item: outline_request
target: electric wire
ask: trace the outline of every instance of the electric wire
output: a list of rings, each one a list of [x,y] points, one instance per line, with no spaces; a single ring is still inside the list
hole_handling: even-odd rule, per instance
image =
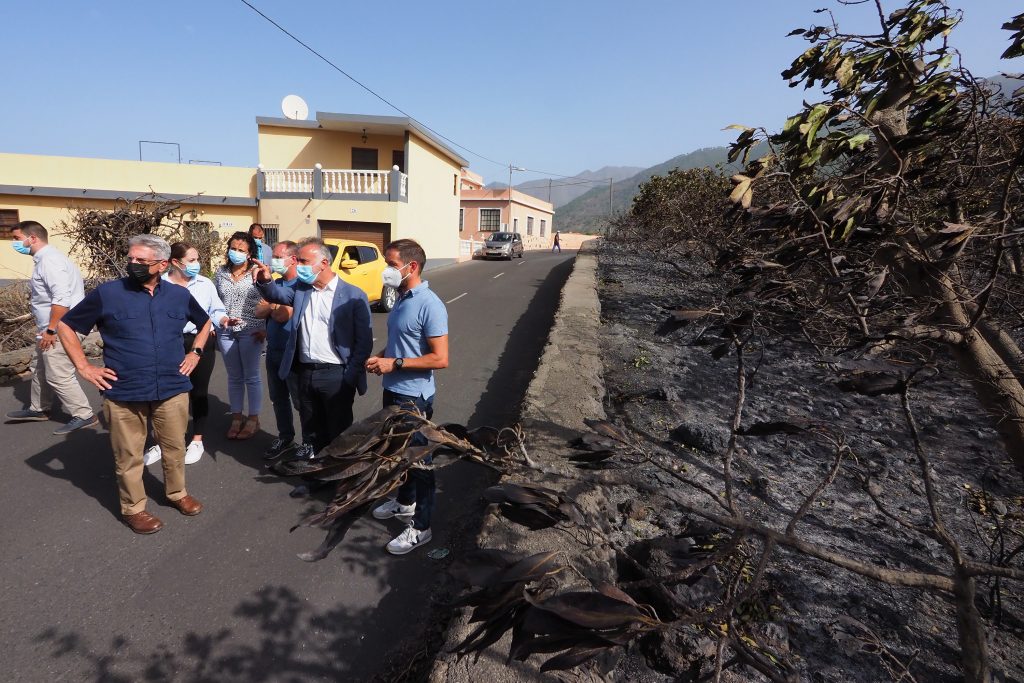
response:
[[[239,0],[245,5],[269,23],[316,57],[385,104],[408,118],[415,121],[433,134],[472,155],[503,168],[509,168],[513,164],[500,162],[477,152],[455,141],[417,119],[397,105],[384,97],[340,67],[262,11],[247,0]],[[532,169],[520,168],[520,172],[528,172],[569,179],[582,177],[577,175],[565,175]],[[601,181],[583,181],[593,183],[604,183],[608,179]]]
[[[273,19],[246,0],[239,0],[264,19],[308,51],[363,89],[393,109],[410,119],[415,120],[427,130],[455,146],[479,158],[507,169],[510,164],[500,162],[478,153],[456,142],[415,118],[398,106],[379,94],[367,85],[363,83],[289,31]]]

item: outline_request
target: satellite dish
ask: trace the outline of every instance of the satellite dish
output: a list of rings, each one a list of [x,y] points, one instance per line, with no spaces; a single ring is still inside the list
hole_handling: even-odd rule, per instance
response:
[[[291,94],[283,98],[281,105],[283,114],[287,118],[295,120],[306,120],[309,112],[307,103],[299,96]]]

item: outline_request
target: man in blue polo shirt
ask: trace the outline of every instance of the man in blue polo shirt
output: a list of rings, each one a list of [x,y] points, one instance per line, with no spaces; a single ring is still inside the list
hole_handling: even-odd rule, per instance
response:
[[[163,523],[145,510],[147,500],[142,480],[147,423],[150,418],[161,450],[167,500],[182,514],[192,516],[200,513],[202,504],[187,493],[185,486],[184,447],[188,418],[190,375],[197,364],[210,331],[209,317],[187,289],[161,279],[169,264],[170,248],[164,239],[147,233],[129,239],[127,277],[101,284],[61,318],[57,333],[79,375],[101,390],[110,431],[123,520],[135,533],[150,534],[161,530]],[[89,365],[76,333],[86,335],[95,325],[103,338],[104,367]],[[184,354],[183,331],[187,320],[192,322],[198,330],[192,352]]]
[[[386,347],[378,354],[368,359],[366,367],[369,372],[383,376],[383,407],[395,405],[420,412],[428,418],[432,418],[435,389],[433,370],[448,367],[448,324],[446,307],[421,276],[427,259],[423,248],[414,240],[402,239],[390,243],[384,250],[387,267],[383,275],[384,283],[399,290],[399,298],[389,315]],[[405,554],[432,539],[430,526],[436,488],[434,470],[417,468],[409,471],[407,481],[399,488],[397,499],[388,501],[374,509],[373,514],[376,519],[411,518],[411,525],[387,545],[388,553]]]

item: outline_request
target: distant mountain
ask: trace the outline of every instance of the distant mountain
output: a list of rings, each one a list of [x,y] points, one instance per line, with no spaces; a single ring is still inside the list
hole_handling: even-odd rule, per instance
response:
[[[573,177],[531,180],[514,186],[516,190],[552,203],[557,208],[584,194],[597,184],[607,184],[608,178],[612,178],[613,183],[626,179],[643,170],[642,167],[620,166],[607,166],[595,171],[586,170]],[[508,183],[493,182],[486,186],[490,189],[505,189]]]
[[[643,170],[630,177],[614,183],[611,192],[611,210],[613,214],[628,210],[640,185],[655,175],[664,175],[676,167],[682,170],[727,164],[728,147],[710,147],[674,157],[662,163]],[[553,223],[557,230],[565,232],[575,232],[596,233],[604,231],[609,213],[609,190],[606,186],[594,188],[569,202],[557,210]]]

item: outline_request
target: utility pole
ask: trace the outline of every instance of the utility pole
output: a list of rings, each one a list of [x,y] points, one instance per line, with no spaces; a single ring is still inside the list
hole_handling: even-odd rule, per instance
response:
[[[613,179],[608,177],[609,189],[609,208],[608,212],[609,220],[612,216],[613,208],[613,196],[612,192],[613,186]]]
[[[512,176],[513,170],[518,171],[524,171],[527,169],[509,164],[509,171],[508,196],[508,214],[506,227],[507,231],[511,232],[513,231],[512,224],[513,226],[512,209]]]
[[[552,180],[553,179],[549,178],[548,185],[548,189],[547,198],[549,204],[551,201],[551,196]]]

